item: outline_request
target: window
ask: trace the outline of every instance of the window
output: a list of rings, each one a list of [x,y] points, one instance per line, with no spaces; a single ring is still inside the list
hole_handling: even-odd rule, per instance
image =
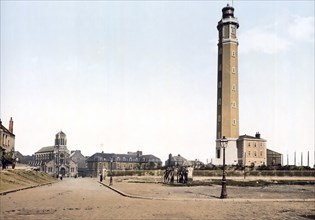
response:
[[[236,126],[236,119],[233,119],[232,125],[235,126]]]
[[[232,57],[235,57],[235,51],[232,51]]]
[[[221,122],[221,115],[218,115],[218,122]]]
[[[48,167],[48,172],[52,172],[52,167]]]
[[[234,83],[232,86],[232,91],[236,91],[236,85]]]
[[[221,88],[222,84],[222,82],[220,80],[218,83],[218,88]]]
[[[222,67],[220,63],[219,65],[219,71],[223,70],[222,69]]]
[[[231,104],[232,108],[234,108],[235,110],[236,106],[236,102],[234,101],[233,100]]]
[[[130,163],[132,160],[131,156],[129,159]]]
[[[219,98],[218,101],[218,105],[221,105],[221,98]]]
[[[231,36],[232,38],[236,38],[236,30],[235,26],[231,26]]]
[[[235,67],[232,67],[232,74],[235,74],[236,72],[236,71]]]
[[[251,151],[248,151],[248,156],[251,156]]]
[[[220,149],[217,149],[217,158],[220,158]]]
[[[223,54],[222,53],[222,47],[220,47],[219,50],[219,55]]]
[[[74,172],[74,168],[72,166],[71,168],[71,172],[73,173]]]
[[[254,155],[256,158],[257,154],[256,151],[254,151]]]
[[[260,155],[262,158],[263,154],[262,149],[260,152]]]

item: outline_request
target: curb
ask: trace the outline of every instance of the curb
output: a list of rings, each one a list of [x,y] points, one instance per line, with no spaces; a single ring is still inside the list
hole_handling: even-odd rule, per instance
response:
[[[125,197],[136,199],[156,200],[175,201],[202,201],[221,202],[315,202],[315,199],[253,199],[233,198],[219,199],[221,198],[216,199],[198,198],[168,198],[152,197],[148,197],[136,195],[133,195],[125,193],[115,188],[105,184],[99,181],[96,181],[99,183],[108,188],[121,195]]]
[[[0,192],[0,196],[6,195],[6,194],[15,192],[29,189],[43,186],[48,185],[55,183],[56,182],[50,182],[52,183],[47,183],[36,185],[26,187],[12,190],[4,191],[5,192]]]

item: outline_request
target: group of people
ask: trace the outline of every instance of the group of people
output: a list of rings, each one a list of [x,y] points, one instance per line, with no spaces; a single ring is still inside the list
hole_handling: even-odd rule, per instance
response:
[[[182,166],[184,167],[169,167],[165,170],[164,175],[164,183],[169,183],[173,184],[175,180],[174,180],[176,175],[176,182],[178,183],[182,183],[184,184],[188,182],[188,171],[187,167]]]

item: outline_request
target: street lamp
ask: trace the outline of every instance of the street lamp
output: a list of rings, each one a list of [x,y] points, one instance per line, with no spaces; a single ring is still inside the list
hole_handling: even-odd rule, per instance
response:
[[[110,168],[111,170],[110,181],[109,185],[112,186],[113,185],[112,178],[113,173],[112,172],[112,166],[113,158],[111,158],[110,161]]]
[[[220,140],[220,144],[222,149],[223,149],[223,168],[222,185],[221,195],[220,198],[222,199],[227,198],[226,184],[225,169],[225,148],[227,147],[228,141],[225,137],[225,136],[222,137],[224,138]]]

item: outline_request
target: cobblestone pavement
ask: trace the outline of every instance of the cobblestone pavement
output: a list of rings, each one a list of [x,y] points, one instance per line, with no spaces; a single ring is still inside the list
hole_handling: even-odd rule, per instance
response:
[[[270,189],[270,193],[267,189],[250,189],[250,187],[235,187],[235,189],[228,187],[228,193],[233,202],[225,202],[217,198],[220,193],[220,186],[188,187],[170,187],[159,184],[131,183],[123,182],[114,182],[114,187],[120,190],[124,190],[128,193],[136,195],[143,195],[148,197],[167,198],[163,200],[147,199],[137,199],[122,196],[101,184],[94,178],[87,178],[67,179],[67,178],[54,184],[25,190],[0,196],[0,219],[182,219],[301,219],[314,219],[315,215],[315,204],[314,200],[308,201],[293,201],[296,199],[303,199],[312,198],[314,191],[309,185],[299,187],[295,186],[289,186],[277,189]],[[279,195],[286,200],[280,201],[260,199],[261,195],[265,198],[270,198],[277,199]],[[243,199],[237,200],[238,193],[243,194]],[[258,200],[246,200],[250,195]],[[109,184],[106,179],[105,184]]]

